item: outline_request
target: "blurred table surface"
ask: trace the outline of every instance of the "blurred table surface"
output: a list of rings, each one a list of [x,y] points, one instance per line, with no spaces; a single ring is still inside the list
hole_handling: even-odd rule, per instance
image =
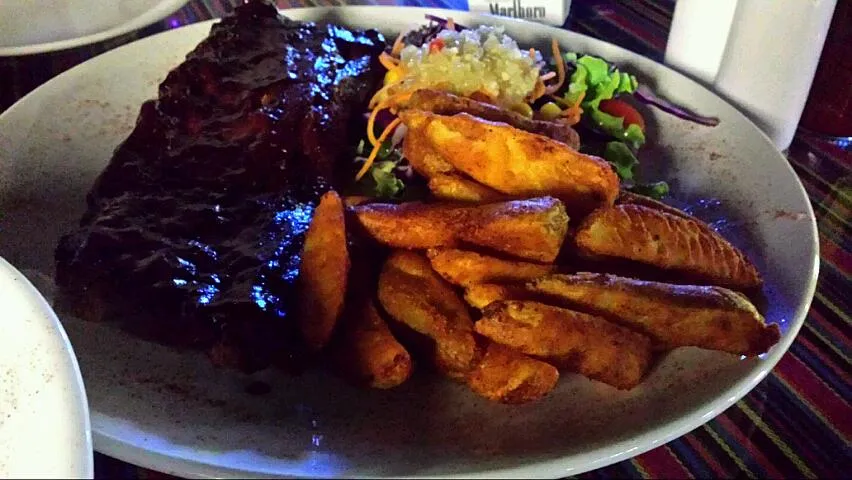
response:
[[[707,477],[835,478],[852,476],[852,421],[850,373],[852,346],[849,309],[852,304],[849,277],[852,272],[852,233],[850,229],[852,205],[852,153],[799,131],[787,155],[810,196],[819,224],[821,268],[817,292],[807,319],[795,342],[771,374],[744,398],[715,419],[680,438],[637,457],[579,476],[584,477],[676,478]],[[0,111],[57,74],[100,53],[151,34],[226,15],[240,0],[192,0],[165,20],[130,34],[97,44],[60,52],[20,57],[0,58]],[[573,0],[565,28],[614,43],[661,62],[675,0]],[[370,4],[441,7],[467,10],[467,0],[361,0],[347,3],[340,0],[278,0],[280,8],[315,5]],[[141,468],[95,453],[95,478],[161,478],[169,476]]]

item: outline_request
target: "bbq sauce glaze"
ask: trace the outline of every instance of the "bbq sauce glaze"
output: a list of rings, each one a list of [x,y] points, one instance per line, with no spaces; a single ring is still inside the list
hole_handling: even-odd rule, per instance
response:
[[[87,209],[77,229],[62,238],[56,252],[57,278],[66,307],[87,318],[121,318],[126,329],[154,341],[208,350],[215,363],[254,372],[273,363],[291,365],[302,351],[292,314],[302,241],[320,195],[336,184],[340,172],[348,172],[346,154],[356,135],[356,122],[382,74],[376,58],[386,45],[380,34],[294,21],[281,17],[270,2],[253,1],[237,7],[233,14],[213,26],[210,33],[160,85],[158,98],[144,103],[132,134],[119,146],[87,196]]]

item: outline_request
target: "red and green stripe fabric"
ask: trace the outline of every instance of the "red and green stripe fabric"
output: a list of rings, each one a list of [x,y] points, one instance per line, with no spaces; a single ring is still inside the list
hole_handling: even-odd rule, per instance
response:
[[[817,216],[820,237],[821,269],[817,290],[810,313],[794,344],[770,375],[747,396],[718,417],[681,438],[632,459],[580,475],[584,478],[843,478],[852,476],[852,422],[850,368],[852,353],[852,329],[850,323],[852,256],[852,153],[800,132],[786,155],[805,186]],[[566,28],[614,43],[661,62],[675,0],[573,0]],[[56,74],[92,56],[125,43],[164,30],[224,15],[239,0],[194,0],[162,22],[112,41],[64,52],[0,60],[0,78],[4,78],[4,88],[0,89],[0,110]],[[466,0],[365,0],[350,2],[335,0],[278,0],[279,7],[356,4],[409,5],[466,9]],[[151,472],[96,453],[96,477],[101,478],[162,478],[168,475]]]

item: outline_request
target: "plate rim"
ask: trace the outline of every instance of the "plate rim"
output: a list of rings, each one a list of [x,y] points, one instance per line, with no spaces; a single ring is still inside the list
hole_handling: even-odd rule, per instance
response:
[[[7,57],[24,56],[70,49],[112,39],[138,30],[164,19],[184,6],[190,0],[161,0],[150,9],[122,23],[94,33],[62,40],[57,40],[23,45],[7,46],[0,46],[0,57]]]
[[[675,419],[616,443],[594,448],[576,455],[592,456],[596,458],[579,467],[567,465],[565,456],[504,468],[480,471],[473,473],[432,475],[425,478],[488,478],[535,476],[555,478],[567,475],[573,475],[603,467],[634,457],[678,438],[708,422],[729,408],[747,394],[768,375],[794,342],[806,318],[815,294],[820,266],[819,234],[811,201],[806,201],[805,206],[811,234],[813,255],[808,266],[811,272],[791,320],[786,334],[763,359],[731,386],[712,399],[702,403]],[[195,460],[142,449],[113,436],[98,431],[95,427],[100,413],[92,411],[92,434],[95,451],[144,468],[191,478],[242,477],[249,475],[263,477],[281,477],[280,473],[265,472],[215,465]],[[746,116],[724,98],[700,83],[664,64],[612,43],[565,29],[537,24],[523,20],[449,9],[421,7],[372,5],[346,5],[279,9],[279,13],[340,11],[353,10],[401,11],[466,16],[532,25],[539,29],[555,29],[570,37],[579,38],[620,50],[653,63],[705,90],[730,107],[768,144],[773,145],[769,137]],[[53,82],[62,82],[65,75],[85,66],[89,59],[51,79],[21,98],[0,115],[0,121],[11,114],[15,107]],[[160,32],[117,47],[95,57],[111,53],[139,42],[187,28],[206,28],[220,19],[211,19]],[[796,188],[803,198],[809,199],[803,184],[784,155],[773,146],[777,160],[794,177]],[[398,478],[424,478],[422,475],[410,474]]]

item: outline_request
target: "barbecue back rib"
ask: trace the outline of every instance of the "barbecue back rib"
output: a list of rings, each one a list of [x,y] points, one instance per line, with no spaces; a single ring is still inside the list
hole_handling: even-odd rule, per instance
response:
[[[237,7],[233,14],[213,26],[210,33],[160,85],[158,98],[143,104],[134,131],[118,148],[87,196],[87,209],[77,229],[62,238],[56,252],[57,280],[63,299],[59,306],[88,319],[122,318],[124,327],[138,335],[163,343],[207,350],[216,363],[251,371],[298,357],[301,347],[291,310],[303,236],[319,196],[335,184],[350,142],[359,132],[351,120],[363,112],[367,98],[382,76],[377,57],[386,44],[380,34],[294,21],[281,17],[271,3],[253,1]]]

